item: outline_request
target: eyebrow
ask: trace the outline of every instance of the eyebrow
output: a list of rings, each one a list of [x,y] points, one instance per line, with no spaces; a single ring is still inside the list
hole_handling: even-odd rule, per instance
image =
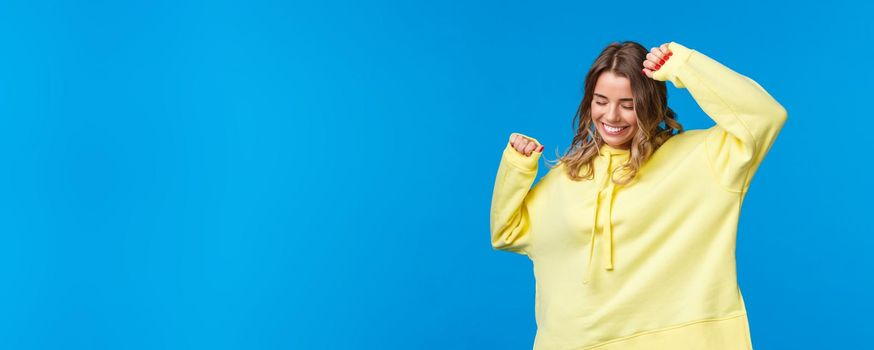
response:
[[[621,102],[624,101],[633,101],[633,98],[623,98],[618,100]],[[596,93],[594,93],[594,95],[599,97],[607,99],[607,97],[603,95]]]

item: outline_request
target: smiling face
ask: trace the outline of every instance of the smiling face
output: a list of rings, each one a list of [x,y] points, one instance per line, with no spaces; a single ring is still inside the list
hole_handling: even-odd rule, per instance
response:
[[[627,78],[615,75],[613,72],[607,71],[600,75],[595,85],[591,108],[592,120],[601,138],[610,146],[621,149],[630,149],[631,141],[638,128],[636,112],[634,108],[634,100],[630,82]]]

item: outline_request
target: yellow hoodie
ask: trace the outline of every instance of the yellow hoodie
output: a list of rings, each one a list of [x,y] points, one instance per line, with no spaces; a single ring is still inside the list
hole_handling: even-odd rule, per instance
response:
[[[562,162],[550,170],[532,189],[541,153],[536,151],[527,157],[506,144],[496,177],[490,212],[491,245],[496,249],[527,255],[532,262],[536,284],[535,314],[537,329],[533,349],[733,349],[752,349],[745,305],[737,283],[735,254],[738,217],[750,181],[786,121],[787,111],[757,83],[697,51],[671,41],[672,56],[654,75],[655,80],[672,82],[677,88],[686,88],[706,114],[717,123],[709,129],[689,130],[671,137],[646,161],[633,181],[623,186],[609,181],[607,174],[629,158],[629,151],[602,145],[595,161],[594,180],[571,181]]]

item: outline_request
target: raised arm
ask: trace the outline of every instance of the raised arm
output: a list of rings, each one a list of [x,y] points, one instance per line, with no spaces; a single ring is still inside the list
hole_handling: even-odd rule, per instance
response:
[[[706,153],[716,180],[727,190],[737,192],[746,192],[753,175],[771,147],[787,118],[787,110],[753,80],[732,70],[698,51],[687,48],[675,42],[670,42],[667,46],[671,54],[662,66],[653,72],[652,78],[661,81],[670,81],[678,88],[686,88],[705,113],[717,124],[706,130],[705,139]]]
[[[529,215],[525,200],[537,175],[538,163],[542,150],[539,143],[536,139],[520,134],[515,134],[532,140],[535,146],[530,155],[526,155],[515,149],[512,143],[513,135],[511,135],[503,152],[497,173],[491,202],[490,219],[491,243],[493,248],[520,254],[527,255],[531,240],[530,234]]]

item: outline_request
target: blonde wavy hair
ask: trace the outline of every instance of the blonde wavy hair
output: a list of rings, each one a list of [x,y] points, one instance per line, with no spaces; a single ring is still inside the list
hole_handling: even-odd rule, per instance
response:
[[[638,127],[631,141],[629,161],[616,169],[610,179],[617,184],[626,184],[634,179],[642,165],[664,143],[676,133],[683,133],[683,127],[677,120],[676,114],[667,104],[667,89],[665,81],[658,81],[648,77],[642,71],[643,63],[649,50],[637,42],[631,41],[610,43],[599,55],[586,75],[583,97],[572,122],[572,128],[576,131],[572,143],[563,156],[555,154],[561,158],[557,160],[544,160],[551,169],[563,164],[567,167],[567,175],[574,181],[594,178],[593,163],[604,143],[592,120],[591,109],[595,85],[600,75],[605,72],[612,72],[616,75],[629,79],[633,94]],[[614,177],[617,171],[624,174],[618,180]],[[587,165],[585,173],[580,173],[583,165]]]

